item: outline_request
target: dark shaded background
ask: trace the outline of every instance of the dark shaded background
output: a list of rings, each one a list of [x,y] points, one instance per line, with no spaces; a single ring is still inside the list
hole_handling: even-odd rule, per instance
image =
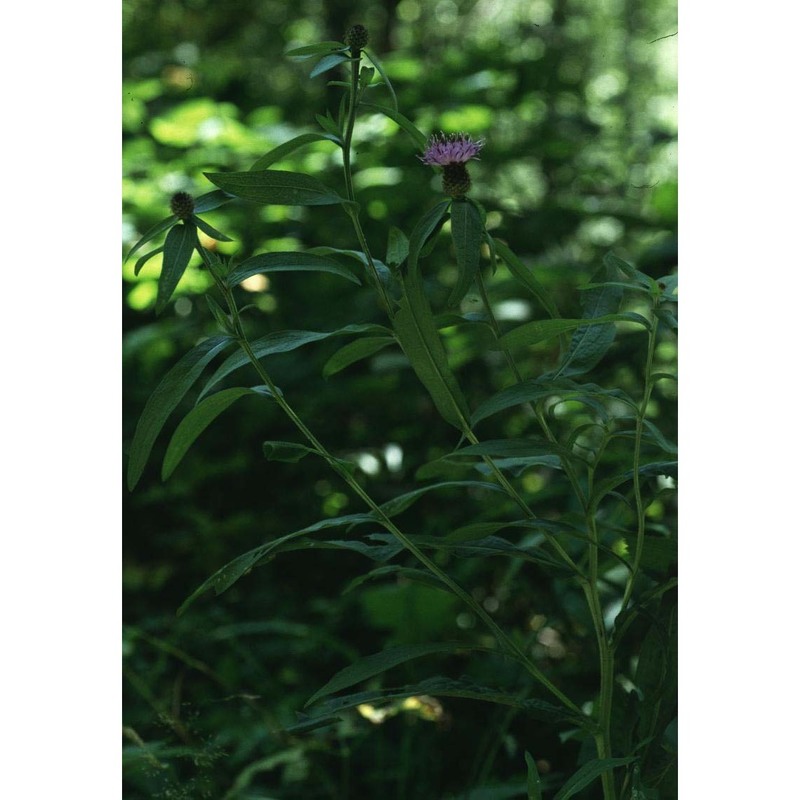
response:
[[[675,6],[660,0],[474,2],[394,3],[148,1],[123,2],[124,247],[166,215],[173,191],[210,191],[202,172],[246,169],[259,155],[300,133],[315,130],[314,114],[338,108],[339,90],[324,85],[335,73],[308,80],[312,62],[292,62],[282,54],[290,47],[341,37],[348,23],[362,22],[397,91],[400,108],[423,132],[465,130],[488,141],[472,171],[475,197],[489,210],[488,228],[512,248],[554,292],[565,317],[580,313],[578,292],[609,249],[655,277],[671,272],[677,261],[675,38]],[[448,700],[432,721],[421,710],[406,710],[378,725],[354,713],[333,731],[292,738],[273,732],[291,722],[313,692],[348,661],[395,643],[482,638],[482,630],[449,597],[421,585],[375,581],[345,595],[342,588],[373,565],[357,555],[330,551],[287,553],[217,597],[205,596],[181,619],[174,611],[197,585],[241,551],[327,516],[363,510],[324,466],[308,459],[294,466],[262,459],[261,441],[298,439],[276,409],[245,398],[205,433],[167,484],[159,481],[159,465],[169,436],[162,436],[139,488],[124,498],[124,587],[125,798],[203,798],[524,797],[524,750],[534,754],[553,781],[573,770],[581,743],[549,726],[477,702]],[[330,340],[271,360],[275,381],[334,452],[361,464],[360,478],[378,501],[414,488],[414,470],[457,443],[411,372],[390,351],[325,381],[320,369],[342,341]],[[500,623],[536,640],[542,663],[572,697],[590,700],[598,685],[590,623],[580,595],[569,583],[504,562],[469,560],[444,564],[494,610]],[[159,319],[152,313],[159,262],[155,258],[136,278],[130,261],[123,271],[125,442],[129,443],[143,405],[165,370],[214,326],[201,295],[209,278],[193,265],[179,287],[178,298]],[[368,238],[381,253],[391,224],[409,232],[423,211],[440,199],[438,180],[419,161],[409,138],[381,115],[363,114],[354,136],[356,184]],[[351,322],[384,322],[371,294],[331,275],[281,274],[247,298],[265,313],[251,317],[253,336],[284,329],[330,330]],[[358,247],[341,210],[230,205],[206,217],[237,241],[218,248],[241,259],[256,252],[317,246]],[[449,330],[448,346],[472,406],[509,382],[482,333]],[[422,535],[489,516],[486,497],[438,494],[426,497],[402,518],[404,528]],[[386,685],[399,685],[439,673],[514,686],[522,679],[504,661],[448,658],[417,661],[395,671]],[[636,392],[643,359],[641,336],[625,332],[592,379]],[[341,191],[341,172],[332,144],[302,149],[281,167],[313,174]],[[569,513],[574,503],[557,476],[532,471],[521,479],[543,513]],[[492,295],[507,326],[537,313],[504,269],[492,279]],[[445,296],[456,276],[445,236],[429,259],[434,299]],[[673,385],[660,382],[652,408],[662,432],[675,439]],[[484,422],[483,438],[525,434],[531,422],[519,412]],[[538,347],[520,364],[527,378],[551,364],[553,348]],[[674,370],[675,343],[665,338],[657,354],[660,370]],[[651,523],[674,529],[674,504],[667,499]],[[386,91],[377,89],[373,102],[388,103]],[[469,294],[463,310],[480,307]]]

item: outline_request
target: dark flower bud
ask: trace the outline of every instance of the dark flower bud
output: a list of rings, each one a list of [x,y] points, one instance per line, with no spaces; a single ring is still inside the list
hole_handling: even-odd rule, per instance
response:
[[[350,47],[351,51],[358,51],[362,49],[368,44],[369,36],[367,28],[359,24],[357,24],[350,27],[344,38],[344,42]]]
[[[178,192],[171,197],[170,206],[172,213],[182,220],[187,220],[192,216],[194,209],[194,200],[192,196],[185,192]]]

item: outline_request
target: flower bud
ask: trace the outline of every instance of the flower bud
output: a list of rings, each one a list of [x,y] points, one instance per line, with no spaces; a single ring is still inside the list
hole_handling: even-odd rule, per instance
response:
[[[172,213],[182,220],[186,220],[190,218],[194,211],[194,200],[192,196],[185,192],[178,192],[171,197],[170,206]]]
[[[350,48],[353,52],[361,50],[368,44],[369,36],[367,28],[359,24],[357,24],[350,27],[345,36],[344,41]]]

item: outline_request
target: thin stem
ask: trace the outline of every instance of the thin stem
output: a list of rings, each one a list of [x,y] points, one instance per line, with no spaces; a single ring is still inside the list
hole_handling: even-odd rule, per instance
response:
[[[237,307],[231,290],[215,274],[203,249],[198,247],[229,307],[236,337],[239,345],[280,408],[317,452],[350,488],[370,509],[385,528],[480,619],[490,630],[504,650],[523,664],[527,671],[565,706],[575,713],[583,716],[583,712],[546,677],[519,645],[508,636],[478,602],[431,559],[407,536],[397,527],[381,507],[366,491],[342,464],[339,460],[334,457],[307,426],[280,392],[255,354],[243,329]]]
[[[634,494],[637,516],[637,534],[632,569],[627,581],[620,609],[620,613],[625,610],[633,592],[634,583],[639,571],[644,546],[645,532],[645,511],[641,491],[640,470],[641,450],[645,418],[654,385],[652,378],[652,370],[657,339],[658,319],[654,314],[652,318],[652,326],[649,336],[648,349],[645,367],[645,385],[642,399],[636,420],[633,465],[633,482]]]

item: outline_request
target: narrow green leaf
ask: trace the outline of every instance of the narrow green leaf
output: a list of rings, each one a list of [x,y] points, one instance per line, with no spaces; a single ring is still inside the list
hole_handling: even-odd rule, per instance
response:
[[[424,151],[427,145],[428,138],[407,118],[404,115],[393,109],[369,103],[362,102],[359,107],[383,114],[391,119],[405,131],[412,139],[419,150]]]
[[[378,71],[387,87],[392,99],[392,107],[394,112],[398,114],[398,103],[396,94],[387,73],[378,59],[371,51],[365,51],[366,55]]]
[[[164,247],[163,245],[141,256],[137,261],[134,268],[134,273],[137,277],[142,268],[148,260],[159,253],[163,252]]]
[[[514,277],[536,298],[552,319],[556,319],[560,317],[559,311],[547,291],[537,279],[530,268],[524,265],[520,259],[515,255],[505,243],[492,239],[493,244],[496,251]]]
[[[590,510],[595,511],[602,498],[615,489],[633,479],[634,470],[631,469],[596,483],[589,504]],[[640,466],[638,471],[641,477],[655,477],[661,475],[677,477],[677,460],[646,463]]]
[[[353,272],[332,259],[315,254],[291,252],[271,252],[257,255],[247,259],[237,266],[226,278],[226,282],[229,287],[233,287],[255,274],[267,274],[275,272],[302,271],[324,272],[337,275],[359,285],[361,281]]]
[[[409,250],[409,241],[405,234],[398,228],[391,226],[389,231],[386,260],[386,264],[391,268],[399,267],[405,261],[408,256]]]
[[[212,395],[194,407],[181,422],[173,435],[166,452],[162,467],[162,480],[166,481],[171,475],[193,443],[206,428],[224,411],[237,400],[244,395],[252,395],[271,396],[264,386],[257,389],[237,387],[226,389]]]
[[[127,475],[128,488],[132,491],[140,479],[153,445],[166,420],[199,376],[204,368],[213,358],[233,341],[230,336],[215,336],[203,341],[186,354],[163,378],[147,402],[137,425],[130,451]]]
[[[323,377],[328,378],[354,363],[364,359],[392,344],[396,344],[396,338],[387,336],[365,337],[354,341],[343,346],[326,362],[323,368]]]
[[[196,215],[192,215],[192,220],[197,227],[214,240],[227,242],[234,241],[230,237],[220,232],[204,220]]]
[[[585,326],[577,329],[572,337],[569,348],[558,368],[547,377],[557,378],[561,376],[572,377],[584,374],[596,366],[611,346],[615,338],[616,328],[612,322],[598,325],[588,322]],[[594,320],[617,313],[623,295],[623,289],[618,286],[605,286],[585,292],[583,296],[584,319],[588,321]],[[603,268],[592,278],[595,283],[614,276],[608,274],[608,268]]]
[[[344,51],[349,48],[346,44],[336,41],[325,41],[305,46],[287,51],[283,54],[289,57],[298,60],[304,60],[322,53],[329,53],[333,51]]]
[[[312,70],[309,77],[313,78],[343,63],[354,60],[342,53],[334,53],[325,56],[318,62]]]
[[[418,658],[433,654],[467,652],[473,649],[467,644],[456,642],[444,642],[439,643],[398,646],[367,656],[352,664],[337,673],[306,702],[306,707],[325,697],[381,674],[396,666]]]
[[[161,272],[159,277],[157,297],[155,309],[157,314],[161,313],[165,308],[188,265],[197,243],[196,229],[189,220],[170,229],[165,242]]]
[[[337,204],[347,202],[332,190],[316,178],[304,174],[277,170],[264,170],[253,172],[229,173],[205,173],[209,180],[231,194],[242,199],[263,204],[308,206]]]
[[[533,345],[556,337],[564,333],[584,327],[599,325],[605,325],[616,322],[634,322],[648,329],[652,326],[645,318],[632,312],[615,313],[592,319],[559,319],[539,320],[530,322],[513,329],[501,337],[500,342],[507,346]]]
[[[448,364],[446,351],[439,337],[431,309],[424,294],[419,290],[414,298],[403,297],[393,321],[397,338],[413,369],[429,393],[443,419],[461,431],[465,429],[469,415],[468,406],[455,377]],[[408,281],[403,283],[408,288]]]
[[[557,397],[564,401],[586,397],[604,400],[618,400],[629,406],[634,412],[639,411],[635,401],[622,391],[605,389],[595,384],[580,384],[567,379],[558,381],[531,379],[511,386],[499,392],[482,403],[471,416],[473,425],[490,416],[508,408],[524,403],[537,401],[549,397]]]
[[[161,233],[175,224],[178,219],[174,214],[157,223],[146,232],[142,237],[131,249],[125,257],[125,261],[129,260],[142,246],[153,239]]]
[[[298,331],[283,331],[272,333],[252,343],[252,349],[257,358],[262,358],[272,354],[288,352],[311,343],[336,336],[366,333],[391,334],[390,330],[383,326],[374,324],[353,324],[330,332]],[[249,359],[244,352],[236,352],[224,361],[213,375],[200,394],[200,400],[217,384],[235,370],[249,364]]]
[[[451,233],[455,249],[458,269],[458,280],[448,300],[448,305],[453,308],[460,304],[473,282],[478,270],[480,259],[480,249],[483,238],[484,228],[479,212],[469,200],[453,200],[450,210]]]
[[[424,695],[457,697],[494,703],[519,709],[526,713],[532,718],[552,722],[567,722],[583,727],[588,723],[586,719],[560,707],[535,699],[526,699],[499,689],[476,684],[464,679],[458,680],[437,676],[412,685],[398,688],[361,692],[325,700],[316,707],[311,715],[299,725],[288,728],[289,732],[298,732],[309,724],[315,724],[322,719],[328,719],[343,711],[366,703],[373,704],[414,696]],[[470,648],[476,650],[481,648]]]
[[[422,496],[431,491],[447,488],[460,488],[483,489],[494,491],[502,491],[498,484],[479,481],[446,481],[422,487],[394,498],[381,505],[381,510],[389,517],[395,516],[406,510]]]
[[[297,463],[309,454],[320,455],[316,450],[305,445],[297,443],[278,441],[265,441],[263,444],[263,451],[264,455],[267,460],[288,463]]]
[[[218,596],[236,583],[239,579],[256,566],[268,560],[283,547],[311,533],[331,528],[355,525],[374,521],[374,515],[370,513],[360,513],[322,520],[307,527],[277,538],[238,556],[226,564],[200,585],[182,604],[176,613],[180,617],[196,599],[212,588]]]
[[[265,170],[274,163],[281,160],[291,153],[308,144],[319,141],[330,141],[340,145],[341,142],[335,131],[322,134],[318,133],[309,133],[300,135],[277,147],[262,156],[251,166],[250,171],[256,171]]]
[[[617,767],[626,765],[636,760],[636,755],[622,758],[595,759],[585,764],[566,782],[552,800],[568,800],[604,773]]]
[[[420,583],[438,590],[449,591],[448,587],[436,576],[425,570],[394,565],[389,565],[374,569],[369,572],[350,581],[341,591],[341,595],[346,595],[365,583],[391,575],[395,578]]]
[[[419,221],[412,232],[409,243],[408,264],[408,274],[416,279],[418,271],[418,262],[422,249],[431,235],[440,224],[451,203],[448,199],[439,203],[428,211]]]
[[[535,759],[526,750],[525,755],[525,759],[528,770],[527,777],[527,786],[528,800],[542,800],[542,791],[540,777],[536,765]]]
[[[205,298],[211,312],[218,324],[222,329],[222,330],[231,335],[235,334],[230,318],[210,294],[206,294]]]
[[[215,189],[195,199],[194,208],[194,213],[198,214],[207,212],[215,209],[229,202],[234,199],[231,195],[219,189]]]
[[[320,114],[315,114],[315,118],[320,126],[333,138],[331,140],[336,142],[341,145],[343,144],[343,134],[337,123],[328,112],[326,117]],[[345,87],[349,88],[349,84],[345,84]],[[328,82],[330,84],[335,82]]]
[[[369,260],[366,255],[361,251],[343,249],[325,246],[320,246],[308,249],[307,253],[323,255],[341,255],[356,260],[367,269],[369,269]],[[372,262],[376,268],[382,281],[388,285],[392,277],[391,272],[387,266],[378,259],[372,258]],[[348,206],[345,210],[352,208]]]
[[[544,440],[539,441],[531,439],[503,439],[501,440],[488,440],[461,448],[443,457],[448,460],[456,459],[462,457],[481,458],[485,456],[501,458],[522,458],[530,456],[540,456],[554,453],[568,455],[557,444]]]

